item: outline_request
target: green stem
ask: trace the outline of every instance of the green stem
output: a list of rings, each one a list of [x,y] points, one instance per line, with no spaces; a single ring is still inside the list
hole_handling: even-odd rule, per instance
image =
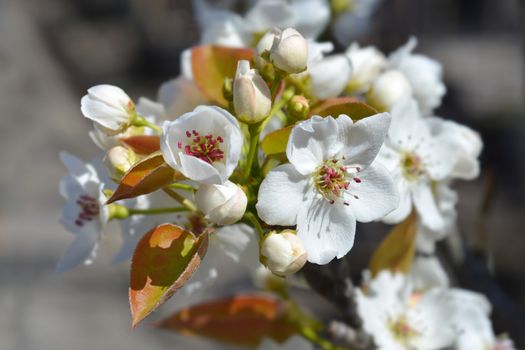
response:
[[[139,115],[138,114],[133,122],[133,125],[139,127],[147,127],[151,129],[160,134],[161,132],[162,134],[162,128],[159,126],[155,124],[150,122],[143,117]]]
[[[195,189],[193,186],[186,184],[178,183],[174,183],[170,185],[169,184],[169,188],[176,189],[178,189],[192,192],[196,190]]]
[[[259,236],[259,240],[262,240],[264,236],[264,232],[262,227],[257,218],[252,212],[248,211],[244,214],[244,218],[252,224],[255,229],[256,229]]]
[[[199,211],[196,205],[190,200],[186,198],[174,191],[166,187],[167,188],[163,188],[163,191],[182,205],[190,211],[194,212],[198,212]]]
[[[246,183],[249,178],[257,156],[258,146],[260,133],[261,133],[264,122],[249,125],[250,139],[250,143],[247,158],[244,169],[243,176],[241,183]]]
[[[325,339],[321,338],[317,332],[311,328],[309,327],[300,327],[298,330],[299,334],[304,338],[324,350],[343,350],[343,348],[337,346],[331,342]]]
[[[185,207],[177,207],[175,208],[165,208],[143,209],[138,209],[128,208],[129,215],[154,215],[170,213],[184,212],[189,210]]]

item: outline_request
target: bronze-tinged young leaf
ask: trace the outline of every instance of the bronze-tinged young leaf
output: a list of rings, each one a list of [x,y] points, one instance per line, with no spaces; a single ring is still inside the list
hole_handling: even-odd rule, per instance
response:
[[[136,153],[140,155],[149,155],[156,152],[160,151],[160,137],[153,135],[136,135],[138,136],[133,136],[122,138],[119,140],[129,147]]]
[[[276,155],[281,153],[285,153],[288,141],[293,125],[280,129],[274,131],[266,135],[262,141],[261,146],[266,155]]]
[[[393,272],[407,273],[410,269],[415,255],[415,245],[417,229],[416,216],[414,212],[402,222],[395,226],[383,240],[375,251],[370,262],[369,267],[374,277],[382,270],[389,270]]]
[[[351,97],[340,97],[338,98],[333,98],[322,101],[313,107],[310,112],[310,116],[317,115],[324,117],[331,116],[335,118],[341,114],[345,114],[352,118],[354,122],[367,117],[374,115],[378,113],[374,108]]]
[[[156,154],[144,159],[133,165],[122,178],[116,190],[107,202],[107,204],[123,199],[132,198],[153,192],[168,185],[173,182],[176,173],[175,170],[165,163],[162,154]]]
[[[253,56],[253,49],[223,47],[219,46],[207,45],[193,48],[191,51],[191,57],[193,77],[199,89],[205,97],[223,107],[228,106],[228,101],[224,98],[222,89],[225,78],[233,78],[235,74],[238,60],[252,60]]]
[[[132,258],[129,294],[130,307],[132,316],[132,326],[134,327],[147,316],[172,296],[189,279],[200,263],[206,253],[208,244],[208,233],[204,232],[197,237],[193,233],[173,224],[162,224],[145,234],[138,244]]]
[[[252,294],[234,296],[184,308],[161,322],[159,327],[180,332],[186,334],[202,336],[233,345],[254,347],[259,345],[265,336],[281,343],[285,341],[296,332],[293,326],[286,319],[287,307],[278,299],[269,296]]]

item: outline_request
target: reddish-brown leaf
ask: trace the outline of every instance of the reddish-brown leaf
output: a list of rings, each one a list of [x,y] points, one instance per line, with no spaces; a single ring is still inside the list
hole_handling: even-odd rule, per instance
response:
[[[310,112],[310,115],[317,115],[325,117],[328,116],[332,116],[335,118],[341,114],[345,114],[352,118],[354,122],[361,119],[374,115],[378,113],[375,109],[368,105],[359,101],[352,97],[341,97],[337,98],[333,98],[322,101],[313,107]]]
[[[278,299],[268,296],[253,294],[245,295],[238,295],[201,304],[182,309],[160,323],[159,327],[184,333],[202,336],[233,345],[248,346],[258,346],[264,337],[272,338],[281,344],[296,332],[293,326],[286,319],[287,307]]]
[[[188,280],[199,265],[207,250],[209,233],[205,232],[196,237],[193,233],[173,224],[162,224],[145,234],[138,244],[134,253],[131,265],[131,275],[129,293],[130,306],[132,317],[132,326],[134,327],[142,320],[172,296]]]
[[[122,199],[132,198],[153,192],[168,185],[174,181],[175,170],[165,163],[162,154],[155,154],[138,162],[123,176],[116,190],[107,202],[108,204]]]
[[[136,153],[142,155],[149,155],[156,152],[160,150],[160,137],[153,135],[138,135],[136,136],[132,136],[119,139],[124,143],[124,144],[128,146]]]
[[[417,229],[416,215],[413,213],[402,222],[395,226],[383,240],[375,251],[371,259],[369,266],[373,276],[377,275],[382,270],[389,270],[393,272],[407,273],[410,269],[415,255],[415,245]]]
[[[223,85],[225,78],[233,78],[235,74],[238,60],[252,60],[253,56],[253,49],[235,48],[208,45],[193,48],[191,52],[191,56],[193,77],[200,91],[210,100],[224,107],[229,105],[223,95]]]

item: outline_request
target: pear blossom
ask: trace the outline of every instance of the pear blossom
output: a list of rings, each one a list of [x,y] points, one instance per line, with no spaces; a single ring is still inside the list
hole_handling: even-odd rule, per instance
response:
[[[426,119],[421,117],[417,104],[413,99],[405,99],[395,105],[392,111],[392,123],[385,144],[378,157],[383,164],[389,169],[397,184],[400,195],[400,206],[382,220],[388,223],[396,223],[406,218],[414,206],[421,219],[423,225],[435,231],[441,231],[445,225],[445,220],[437,205],[436,199],[432,191],[433,184],[448,179],[451,175],[459,154],[453,136],[443,132],[438,135],[432,135],[431,129]]]
[[[363,329],[372,336],[376,345],[379,350],[436,350],[445,348],[453,344],[457,335],[456,329],[449,319],[455,308],[448,302],[451,297],[445,290],[436,288],[423,292],[414,292],[413,287],[410,282],[406,280],[404,276],[399,274],[394,275],[388,271],[381,271],[365,288],[356,290],[357,311],[363,322]]]
[[[290,226],[297,225],[297,235],[301,239],[308,254],[308,261],[319,264],[326,264],[336,257],[341,258],[353,247],[356,221],[367,222],[379,219],[397,207],[398,203],[398,195],[393,181],[388,171],[374,160],[383,142],[390,123],[390,116],[384,112],[354,123],[347,115],[341,115],[337,118],[315,116],[296,125],[292,130],[288,143],[286,153],[290,163],[281,165],[271,170],[261,184],[256,207],[260,218],[268,224],[273,225]],[[282,200],[285,195],[286,201]]]
[[[57,271],[65,271],[82,264],[91,264],[96,255],[98,244],[102,233],[109,219],[109,211],[104,204],[106,199],[102,191],[104,186],[95,167],[91,164],[83,162],[69,153],[62,152],[59,157],[70,172],[62,178],[60,185],[60,193],[66,200],[62,216],[60,221],[65,228],[76,236],[56,266]]]
[[[442,67],[440,63],[424,55],[412,53],[417,45],[417,38],[411,37],[408,42],[390,55],[389,60],[390,67],[398,70],[404,74],[411,84],[414,97],[417,101],[421,110],[425,115],[441,105],[441,101],[446,92],[446,88],[442,79]]]
[[[131,124],[136,117],[135,106],[133,102],[130,98],[123,90],[116,86],[104,84],[95,86],[88,89],[88,94],[81,99],[81,111],[85,117],[97,123],[97,126],[109,136],[124,132]]]
[[[425,291],[431,288],[438,287],[449,287],[450,281],[448,276],[443,266],[436,255],[422,255],[420,252],[414,259],[409,273],[407,277],[413,285],[415,291]]]
[[[336,97],[340,95],[348,84],[352,76],[352,64],[349,58],[343,54],[336,54],[325,57],[318,62],[309,67],[308,72],[310,77],[311,89],[311,93],[316,97],[320,99],[326,99],[332,97]]]
[[[272,272],[279,276],[286,276],[297,272],[303,267],[307,260],[307,254],[301,241],[293,231],[289,230],[284,231],[279,233],[275,232],[271,232],[266,235],[261,245],[261,260]]]
[[[163,133],[161,139],[161,148],[165,161],[171,166],[190,179],[201,183],[212,184],[222,184],[227,180],[237,166],[241,153],[243,138],[238,122],[227,110],[214,106],[199,106],[192,111],[184,114],[174,121],[166,121],[163,126]]]
[[[323,32],[330,19],[330,6],[325,0],[259,0],[254,2],[253,6],[242,16],[227,10],[214,8],[204,0],[194,1],[198,21],[202,29],[201,42],[205,44],[214,44],[233,47],[253,47],[255,38],[272,28],[279,28],[294,27],[303,35],[308,38],[314,38]]]
[[[292,28],[287,28],[278,32],[275,37],[270,52],[269,58],[275,67],[289,74],[299,73],[305,70],[307,66],[308,54],[308,44],[306,40],[299,32]]]
[[[403,73],[397,70],[389,70],[380,74],[372,84],[371,87],[366,96],[367,102],[378,110],[385,111],[390,111],[396,103],[412,96],[412,88],[408,80]]]
[[[239,120],[249,123],[256,123],[261,121],[268,117],[272,106],[271,96],[270,91],[266,83],[255,69],[250,69],[250,62],[245,60],[239,60],[236,73],[233,83],[233,103],[236,115]]]
[[[246,211],[247,201],[246,195],[242,189],[231,181],[227,181],[223,184],[201,184],[195,194],[195,200],[199,209],[205,214],[206,219],[218,225],[230,225],[240,220]]]
[[[372,83],[386,66],[387,62],[386,58],[378,49],[373,46],[363,47],[359,47],[358,43],[353,43],[345,52],[346,56],[350,59],[353,69],[353,73],[352,77],[348,83],[346,88],[351,92],[359,93],[363,93],[367,91]]]

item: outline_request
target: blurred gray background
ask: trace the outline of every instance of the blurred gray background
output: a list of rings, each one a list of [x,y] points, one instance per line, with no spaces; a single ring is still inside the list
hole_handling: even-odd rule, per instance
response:
[[[62,203],[57,191],[58,181],[65,171],[58,158],[59,150],[67,150],[87,160],[98,152],[88,138],[89,123],[79,113],[79,99],[91,85],[105,82],[121,86],[134,98],[143,95],[154,99],[159,83],[179,74],[179,51],[199,41],[199,32],[193,18],[190,1],[162,0],[0,0],[0,243],[0,350],[123,349],[206,349],[211,347],[205,340],[188,342],[185,338],[144,327],[130,330],[127,300],[128,265],[112,266],[109,259],[119,245],[119,236],[110,233],[95,264],[60,275],[53,272],[54,265],[72,237],[58,224]],[[492,248],[493,272],[503,288],[515,300],[525,306],[525,117],[523,113],[524,79],[523,59],[525,10],[518,0],[387,0],[375,14],[372,31],[360,39],[363,44],[374,43],[387,52],[406,42],[411,34],[418,35],[420,51],[443,62],[448,93],[438,115],[457,120],[481,131],[486,145],[483,155],[483,176],[477,181],[457,184],[460,192],[460,223],[470,245],[479,246],[486,240]],[[175,310],[178,302],[172,302],[166,309]]]

